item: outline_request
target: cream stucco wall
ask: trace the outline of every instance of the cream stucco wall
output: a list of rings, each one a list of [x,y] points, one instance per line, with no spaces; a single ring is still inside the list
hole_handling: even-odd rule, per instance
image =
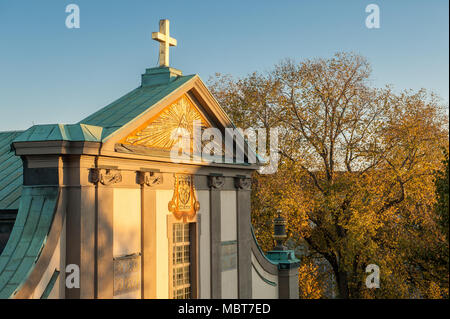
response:
[[[237,209],[236,202],[236,191],[221,191],[221,240],[226,241],[237,240],[237,224],[236,226],[237,218],[236,213]]]
[[[114,258],[129,255],[141,253],[141,194],[140,189],[114,188],[113,213],[113,254]],[[141,289],[114,297],[122,299],[139,298],[141,297]]]
[[[222,274],[222,298],[225,299],[237,299],[238,297],[238,275],[237,268],[233,270],[223,271]]]
[[[113,253],[114,257],[118,257],[132,254],[141,253],[141,194],[139,189],[134,189],[119,188],[114,189],[113,220]]]
[[[200,220],[200,248],[199,246],[200,254],[200,267],[199,271],[200,275],[200,298],[204,299],[208,299],[211,295],[210,268],[210,207],[209,203],[210,199],[209,191],[196,191],[198,201],[200,202],[200,208],[199,212]]]

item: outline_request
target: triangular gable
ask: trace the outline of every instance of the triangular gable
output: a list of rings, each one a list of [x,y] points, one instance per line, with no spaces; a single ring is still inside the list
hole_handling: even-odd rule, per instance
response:
[[[212,95],[197,75],[191,79],[156,103],[143,112],[140,116],[127,123],[118,129],[105,140],[102,149],[102,154],[107,155],[111,155],[119,153],[125,154],[125,153],[145,156],[149,159],[154,156],[158,158],[165,157],[169,157],[168,153],[176,141],[170,138],[174,128],[186,126],[184,128],[191,132],[192,126],[185,124],[196,119],[200,121],[203,129],[211,127],[218,128],[222,134],[222,142],[225,143],[225,128],[234,128],[235,126],[225,112]],[[247,151],[254,152],[251,148],[246,148],[244,152],[247,158]],[[257,164],[261,164],[260,158],[256,155],[258,160]],[[240,149],[244,145],[238,145]]]
[[[121,141],[121,143],[126,145],[141,146],[152,148],[161,149],[170,151],[177,142],[173,135],[174,131],[185,130],[189,133],[191,140],[191,153],[198,152],[193,141],[194,131],[194,122],[197,122],[201,130],[212,127],[211,124],[194,104],[187,95],[184,95],[176,101],[167,106],[160,112]]]

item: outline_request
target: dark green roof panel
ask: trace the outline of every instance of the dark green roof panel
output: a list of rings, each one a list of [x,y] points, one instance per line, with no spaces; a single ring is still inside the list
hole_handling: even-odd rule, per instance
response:
[[[46,242],[56,209],[58,197],[58,187],[35,187],[24,187],[17,218],[6,246],[0,256],[0,299],[10,298],[21,286],[25,282],[33,268]]]
[[[22,190],[23,172],[22,161],[20,157],[16,156],[11,148],[11,144],[14,139],[22,133],[22,131],[12,131],[8,132],[0,132],[0,210],[8,210],[6,209],[17,210],[19,207],[19,202]]]

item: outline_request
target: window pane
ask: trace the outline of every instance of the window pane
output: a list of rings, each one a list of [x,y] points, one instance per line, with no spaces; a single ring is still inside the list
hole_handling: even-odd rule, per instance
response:
[[[190,298],[191,294],[190,281],[190,255],[191,251],[190,242],[190,225],[187,223],[174,223],[172,229],[173,229],[172,250],[172,284],[173,298],[178,299]]]

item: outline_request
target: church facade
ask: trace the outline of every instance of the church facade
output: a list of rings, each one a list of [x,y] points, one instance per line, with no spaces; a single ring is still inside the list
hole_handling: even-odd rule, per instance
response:
[[[235,127],[198,75],[183,76],[181,71],[169,67],[169,47],[177,44],[170,36],[168,20],[160,20],[160,32],[153,34],[153,38],[160,42],[160,67],[146,69],[139,87],[76,124],[36,125],[23,132],[0,132],[0,227],[0,240],[6,243],[0,256],[0,298],[298,298],[297,273],[298,262],[290,251],[274,251],[267,257],[259,247],[252,231],[250,214],[251,174],[263,164],[249,146],[232,137],[234,151],[244,153],[243,161],[232,155],[232,161],[213,160],[205,161],[199,153],[204,144],[196,145],[196,122],[200,133],[213,128],[226,140],[226,129]],[[174,160],[173,151],[178,142],[185,147],[182,159]]]

